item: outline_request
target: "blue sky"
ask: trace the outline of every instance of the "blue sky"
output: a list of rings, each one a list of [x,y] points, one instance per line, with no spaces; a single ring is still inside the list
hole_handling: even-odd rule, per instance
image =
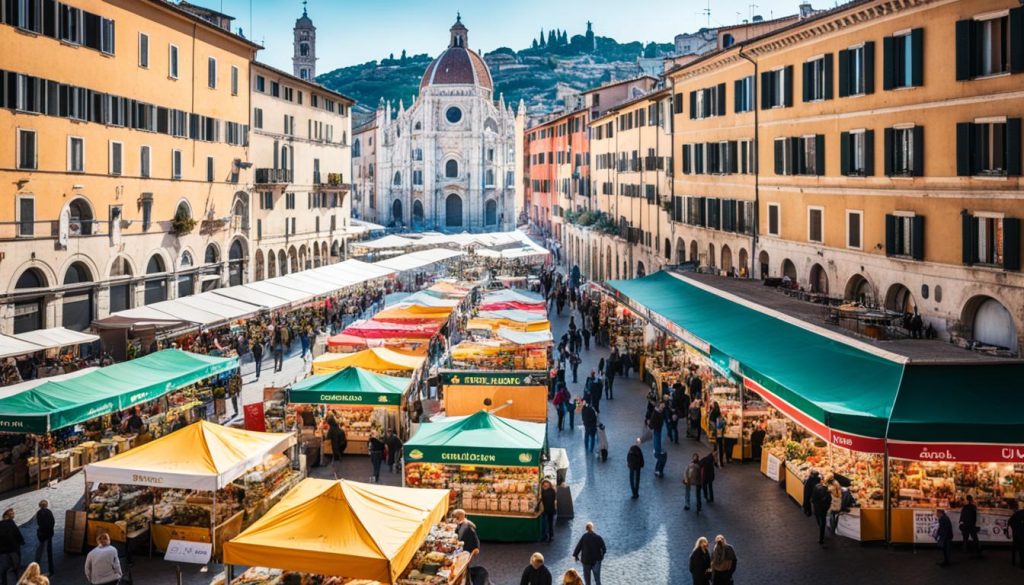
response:
[[[598,35],[612,37],[619,41],[670,42],[677,33],[696,30],[709,23],[704,11],[709,5],[708,0],[632,0],[628,2],[600,0],[523,0],[498,2],[481,0],[309,0],[308,11],[318,29],[318,73],[387,56],[392,51],[397,57],[404,48],[410,54],[427,53],[434,55],[447,45],[449,28],[459,10],[470,32],[469,43],[472,48],[488,51],[506,45],[516,50],[526,47],[541,29],[557,28],[567,30],[570,35],[584,32],[586,20],[591,20]],[[196,3],[233,15],[247,37],[265,45],[259,59],[282,69],[291,70],[292,42],[291,30],[302,11],[301,0],[191,0]],[[714,0],[710,3],[712,27],[736,24],[753,13],[763,15],[766,19],[796,13],[799,0]],[[836,0],[827,3],[813,2],[816,8],[830,8]]]

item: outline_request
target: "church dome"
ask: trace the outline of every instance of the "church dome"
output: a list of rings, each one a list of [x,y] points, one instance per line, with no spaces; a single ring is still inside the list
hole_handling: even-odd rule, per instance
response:
[[[476,85],[493,92],[493,81],[489,70],[482,57],[468,48],[468,30],[461,22],[460,16],[450,30],[451,36],[449,47],[436,58],[427,68],[421,80],[420,86],[421,90],[433,85]]]

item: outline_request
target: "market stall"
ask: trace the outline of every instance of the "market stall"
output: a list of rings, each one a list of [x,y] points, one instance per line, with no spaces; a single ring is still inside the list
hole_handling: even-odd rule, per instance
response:
[[[451,348],[451,366],[458,369],[514,370],[547,371],[551,346],[553,340],[550,330],[531,332],[520,332],[503,327],[498,330],[497,338],[463,341]]]
[[[375,347],[352,353],[327,353],[313,360],[311,370],[313,374],[324,374],[340,370],[350,366],[354,366],[379,373],[391,375],[407,375],[418,370],[423,366],[425,361],[422,355],[407,353],[383,347]]]
[[[492,292],[484,295],[480,303],[479,310],[484,311],[519,310],[546,314],[546,301],[538,294],[518,289],[506,289],[500,291]]]
[[[404,485],[419,488],[441,488],[453,490],[456,506],[465,509],[476,526],[479,537],[484,540],[527,542],[536,541],[540,535],[539,489],[542,476],[542,462],[546,449],[546,425],[503,418],[483,411],[467,416],[450,418],[421,425],[417,433],[405,443]]]
[[[511,371],[445,371],[440,373],[445,411],[448,416],[466,416],[477,412],[482,408],[501,408],[502,417],[518,420],[547,423],[547,403],[548,381],[545,371]]]
[[[225,545],[224,563],[229,565],[228,578],[230,585],[267,585],[283,583],[338,585],[342,583],[416,585],[455,585],[463,582],[470,559],[455,535],[454,525],[443,522],[448,510],[449,496],[447,489],[418,490],[337,480],[305,479],[263,517]],[[232,580],[234,565],[252,567]]]
[[[87,543],[94,544],[99,533],[108,533],[113,541],[133,541],[148,532],[152,546],[163,552],[171,539],[214,543],[214,554],[219,555],[222,543],[240,532],[243,526],[259,517],[278,499],[301,479],[301,472],[294,470],[286,453],[296,442],[293,434],[262,433],[236,429],[201,421],[110,459],[87,465],[85,469],[87,521]]]
[[[503,310],[499,311],[487,311],[478,313],[476,317],[469,319],[466,327],[467,331],[478,331],[495,334],[502,328],[506,328],[516,331],[533,332],[551,330],[551,325],[546,316],[541,314],[518,310]]]
[[[368,454],[368,442],[372,431],[381,437],[390,430],[395,430],[402,436],[405,426],[401,409],[405,396],[413,382],[408,378],[388,376],[350,366],[336,372],[312,376],[292,385],[288,393],[288,403],[294,407],[309,409],[315,418],[317,429],[323,429],[325,417],[333,416],[345,431],[348,442],[345,454]],[[324,455],[330,454],[330,441],[323,441]]]

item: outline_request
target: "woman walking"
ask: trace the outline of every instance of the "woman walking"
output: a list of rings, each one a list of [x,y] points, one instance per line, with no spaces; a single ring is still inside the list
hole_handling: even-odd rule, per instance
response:
[[[712,573],[711,585],[732,585],[737,562],[735,551],[727,542],[723,535],[716,535],[714,548],[710,557],[711,561],[710,565]]]
[[[689,568],[693,581],[693,585],[709,585],[709,580],[711,568],[711,560],[708,539],[702,536],[696,540],[695,546],[690,556],[689,564]]]

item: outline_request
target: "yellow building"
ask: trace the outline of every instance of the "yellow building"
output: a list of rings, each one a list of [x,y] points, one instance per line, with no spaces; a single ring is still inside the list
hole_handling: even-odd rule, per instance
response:
[[[246,280],[249,246],[247,184],[251,182],[245,167],[249,119],[249,65],[259,47],[230,31],[230,17],[192,7],[159,1],[77,0],[73,2],[40,3],[54,12],[19,9],[37,3],[5,2],[0,10],[0,130],[5,144],[0,157],[0,332],[11,333],[61,325],[79,330],[110,312]]]
[[[670,71],[675,107],[674,217],[687,248],[686,260],[760,277],[787,277],[808,290],[906,312],[918,311],[939,336],[1018,350],[1024,331],[1024,278],[1020,273],[1020,218],[1024,213],[1021,173],[1021,118],[1024,112],[1024,8],[1012,0],[976,0],[969,2],[864,0],[803,19],[781,29],[743,41]]]

